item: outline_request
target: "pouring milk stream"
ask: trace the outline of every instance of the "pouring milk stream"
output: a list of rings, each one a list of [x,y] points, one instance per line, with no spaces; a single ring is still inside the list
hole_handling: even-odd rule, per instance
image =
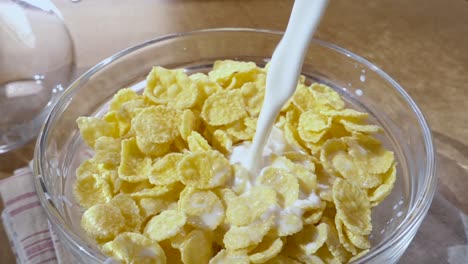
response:
[[[243,164],[251,175],[257,175],[260,168],[263,150],[268,139],[275,121],[282,107],[295,92],[303,61],[314,32],[319,22],[323,12],[327,4],[327,0],[296,0],[294,4],[288,24],[285,33],[273,54],[267,75],[265,96],[262,108],[259,117],[253,142],[245,159]]]

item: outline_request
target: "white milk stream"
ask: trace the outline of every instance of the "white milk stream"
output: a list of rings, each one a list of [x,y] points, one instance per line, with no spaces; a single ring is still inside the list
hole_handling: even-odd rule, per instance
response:
[[[296,0],[294,4],[288,24],[284,35],[273,54],[267,75],[265,96],[262,108],[259,117],[253,142],[246,156],[246,160],[242,163],[252,175],[257,176],[261,165],[262,153],[277,116],[285,103],[294,94],[307,49],[324,10],[327,4],[327,0]]]

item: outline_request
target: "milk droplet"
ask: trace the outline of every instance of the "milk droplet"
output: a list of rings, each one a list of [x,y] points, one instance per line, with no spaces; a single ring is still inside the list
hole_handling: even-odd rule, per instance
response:
[[[361,96],[363,95],[363,91],[361,89],[357,89],[355,92],[356,95]]]
[[[361,76],[360,74],[360,80],[361,82],[365,82],[366,80],[366,75],[362,74]]]

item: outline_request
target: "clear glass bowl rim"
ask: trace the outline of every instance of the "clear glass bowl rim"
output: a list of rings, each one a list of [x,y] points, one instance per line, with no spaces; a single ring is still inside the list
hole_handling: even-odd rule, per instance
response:
[[[67,96],[75,90],[80,88],[82,84],[87,81],[97,72],[116,60],[122,57],[149,45],[176,38],[209,33],[261,33],[281,36],[285,32],[268,29],[241,28],[212,28],[179,33],[170,34],[149,40],[125,49],[105,59],[87,71],[73,82],[61,96],[44,123],[37,139],[33,163],[33,174],[36,192],[49,220],[65,237],[68,243],[79,249],[90,258],[97,262],[103,260],[95,256],[103,255],[90,247],[76,234],[72,231],[67,230],[67,224],[50,199],[45,186],[41,182],[39,177],[45,173],[43,166],[46,161],[44,153],[48,139],[50,127],[60,115],[61,110],[66,107]],[[437,184],[435,151],[432,138],[431,131],[422,113],[414,101],[404,89],[391,77],[378,67],[365,59],[345,49],[330,43],[316,39],[312,39],[311,43],[328,48],[344,55],[370,68],[394,87],[413,111],[423,132],[423,139],[427,157],[425,166],[426,170],[422,191],[418,196],[402,222],[393,233],[367,254],[358,260],[357,263],[365,263],[374,259],[383,252],[392,248],[409,233],[421,223],[429,208],[435,193]]]

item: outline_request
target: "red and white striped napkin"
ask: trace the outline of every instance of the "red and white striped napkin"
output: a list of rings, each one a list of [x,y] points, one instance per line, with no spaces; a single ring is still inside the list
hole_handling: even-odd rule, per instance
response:
[[[4,209],[1,215],[4,228],[9,238],[12,249],[17,259],[17,263],[26,264],[55,264],[53,263],[64,264],[69,263],[69,259],[66,255],[58,238],[51,228],[44,211],[40,204],[34,188],[33,179],[29,168],[23,168],[15,171],[13,176],[0,181],[0,196],[4,205]]]

